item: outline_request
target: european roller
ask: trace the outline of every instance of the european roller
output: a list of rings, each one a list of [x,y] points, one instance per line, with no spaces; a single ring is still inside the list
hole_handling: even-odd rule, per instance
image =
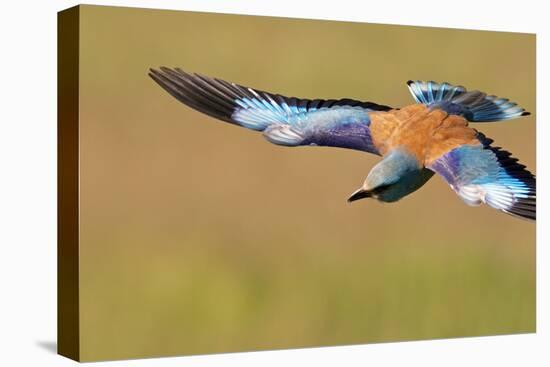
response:
[[[466,204],[477,207],[483,203],[508,214],[534,221],[536,217],[536,178],[507,151],[493,145],[493,141],[469,125],[469,123],[502,121],[516,118],[530,114],[513,102],[476,90],[469,91],[463,87],[444,83],[413,81],[407,83],[416,103],[400,108],[393,108],[383,105],[346,98],[337,100],[311,99],[288,97],[181,70],[162,67],[158,70],[151,69],[148,75],[170,94],[189,107],[220,120],[261,132],[269,142],[284,146],[325,146],[352,149],[379,155],[383,159],[373,167],[360,188],[350,195],[348,202],[368,197],[383,202],[395,202],[419,189],[437,172]]]

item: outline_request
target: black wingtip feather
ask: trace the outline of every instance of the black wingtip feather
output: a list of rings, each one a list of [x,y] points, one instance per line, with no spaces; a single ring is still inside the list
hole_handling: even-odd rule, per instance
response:
[[[219,119],[229,122],[232,122],[230,118],[231,109],[220,105],[211,98],[194,84],[190,84],[172,70],[161,66],[160,70],[151,69],[149,76],[171,95],[181,102],[198,111]]]
[[[506,213],[519,218],[534,222],[536,221],[536,207],[528,208],[523,207],[519,206],[515,206],[508,210],[504,210],[502,211]]]
[[[181,102],[198,111],[228,122],[237,123],[230,118],[239,106],[237,100],[241,98],[255,99],[259,96],[280,102],[284,102],[291,106],[299,105],[318,108],[337,106],[358,106],[378,111],[388,111],[391,107],[370,102],[364,102],[352,99],[330,100],[310,100],[284,96],[250,88],[216,78],[212,78],[199,74],[186,72],[179,68],[172,68],[160,66],[158,70],[153,68],[149,69],[149,76],[170,94]]]
[[[536,221],[536,177],[528,170],[527,170],[525,165],[518,163],[518,159],[513,157],[511,153],[497,146],[491,146],[493,139],[487,138],[482,132],[477,132],[477,136],[484,148],[492,151],[495,155],[501,167],[505,170],[507,174],[519,180],[527,186],[527,197],[521,197],[517,198],[515,203],[508,209],[503,211],[514,216],[533,221]]]

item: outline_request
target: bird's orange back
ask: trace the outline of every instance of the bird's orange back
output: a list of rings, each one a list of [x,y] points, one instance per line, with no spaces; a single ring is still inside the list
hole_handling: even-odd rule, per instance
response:
[[[413,104],[400,109],[396,109],[385,112],[379,111],[369,113],[371,120],[370,129],[373,142],[383,156],[396,147],[404,148],[410,153],[414,155],[421,166],[429,165],[433,161],[451,150],[464,144],[478,145],[480,141],[476,138],[477,132],[468,126],[468,121],[461,116],[451,115],[440,109],[431,109],[422,104]]]

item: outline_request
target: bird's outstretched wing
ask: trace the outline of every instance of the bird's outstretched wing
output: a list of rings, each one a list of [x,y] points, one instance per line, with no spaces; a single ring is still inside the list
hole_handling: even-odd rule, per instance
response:
[[[531,114],[514,102],[476,90],[469,91],[462,86],[458,86],[447,83],[437,83],[433,81],[415,81],[409,80],[407,84],[411,93],[417,102],[432,107],[437,107],[446,111],[447,113],[462,116],[471,122],[488,122],[508,120]]]
[[[475,206],[485,203],[494,208],[515,216],[531,220],[536,220],[536,178],[508,152],[498,147],[491,146],[493,141],[478,132],[479,145],[465,144],[455,148],[431,162],[427,162],[426,167],[441,175],[451,187],[467,204]]]
[[[370,124],[369,111],[390,111],[391,107],[349,99],[331,100],[291,98],[242,86],[222,80],[185,72],[180,69],[161,67],[160,70],[151,69],[149,75],[163,88],[181,102],[196,110],[221,120],[255,130],[262,131],[267,140],[275,144],[287,146],[314,145],[347,148],[378,154],[378,150],[372,141],[369,128]]]

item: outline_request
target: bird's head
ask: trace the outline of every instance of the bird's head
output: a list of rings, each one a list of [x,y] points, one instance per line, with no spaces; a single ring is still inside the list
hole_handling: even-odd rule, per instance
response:
[[[352,202],[364,198],[373,198],[385,202],[391,202],[396,201],[421,187],[433,174],[429,171],[421,167],[415,157],[404,150],[396,149],[387,155],[383,160],[373,167],[361,187],[357,190],[348,198],[348,202]]]

